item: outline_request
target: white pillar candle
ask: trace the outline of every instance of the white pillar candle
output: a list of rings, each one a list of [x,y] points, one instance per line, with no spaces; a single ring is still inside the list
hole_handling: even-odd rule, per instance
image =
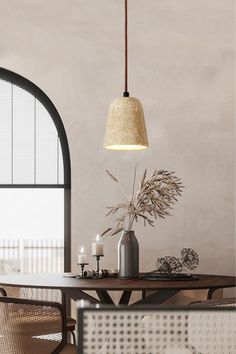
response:
[[[88,259],[86,254],[84,252],[84,247],[81,247],[80,252],[78,255],[78,264],[84,264],[88,263]]]
[[[103,243],[100,239],[99,235],[97,235],[96,240],[95,242],[92,242],[92,256],[102,256],[103,254]]]

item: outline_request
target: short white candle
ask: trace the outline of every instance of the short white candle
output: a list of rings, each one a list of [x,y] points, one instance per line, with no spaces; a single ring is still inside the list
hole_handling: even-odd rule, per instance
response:
[[[84,252],[84,247],[81,247],[80,252],[78,255],[78,264],[84,264],[88,263],[88,259],[86,254]]]
[[[96,241],[92,243],[92,256],[102,256],[103,254],[103,243],[100,239],[99,235],[97,235],[96,240]]]

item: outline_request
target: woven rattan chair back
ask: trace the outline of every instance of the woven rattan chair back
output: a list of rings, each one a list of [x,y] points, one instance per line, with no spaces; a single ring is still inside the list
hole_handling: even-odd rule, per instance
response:
[[[59,353],[61,349],[64,345],[66,340],[65,335],[65,320],[62,307],[60,304],[55,303],[29,300],[4,297],[0,297],[0,350],[1,354],[40,354]],[[51,330],[44,324],[48,321],[56,327]],[[39,337],[39,331],[41,334]]]
[[[99,308],[84,308],[78,310],[78,332],[79,354],[191,354],[236,354],[236,323],[235,312],[231,309],[217,309],[213,308],[205,310],[187,308],[185,309],[173,309],[141,308],[130,307],[126,308],[111,309]]]
[[[15,287],[7,286],[3,289],[7,292],[7,296],[26,299],[44,301],[59,302],[57,303],[63,304],[64,299],[63,296],[62,291],[59,289],[45,288],[22,287]]]
[[[220,299],[204,301],[198,301],[190,304],[190,306],[211,307],[234,307],[236,310],[236,298],[227,298],[223,299]]]
[[[25,288],[21,287],[20,290],[20,297],[22,298],[29,299],[33,299],[43,301],[48,301],[57,302],[62,304],[63,303],[63,299],[62,292],[60,289],[42,288]]]

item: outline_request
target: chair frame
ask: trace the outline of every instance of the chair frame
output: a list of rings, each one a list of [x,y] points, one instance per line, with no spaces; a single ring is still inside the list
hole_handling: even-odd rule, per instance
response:
[[[63,348],[66,344],[66,320],[65,313],[64,309],[62,305],[56,302],[43,301],[37,300],[33,300],[17,298],[13,298],[6,296],[2,296],[4,297],[0,297],[0,302],[13,304],[17,304],[39,306],[44,306],[53,307],[59,310],[61,315],[62,321],[62,329],[61,327],[62,338],[61,342],[57,342],[59,343],[57,347],[52,353],[52,354],[56,354],[60,353]]]
[[[0,291],[1,295],[5,297],[6,295],[7,297],[7,294],[5,290],[5,289],[0,287]]]

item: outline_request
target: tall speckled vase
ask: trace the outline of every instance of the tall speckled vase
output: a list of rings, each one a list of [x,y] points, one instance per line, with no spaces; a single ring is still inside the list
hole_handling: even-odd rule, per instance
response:
[[[127,278],[125,279],[137,278],[139,275],[139,246],[137,238],[135,236],[134,231],[123,231],[123,233],[119,241],[118,248],[118,262],[119,278]]]

